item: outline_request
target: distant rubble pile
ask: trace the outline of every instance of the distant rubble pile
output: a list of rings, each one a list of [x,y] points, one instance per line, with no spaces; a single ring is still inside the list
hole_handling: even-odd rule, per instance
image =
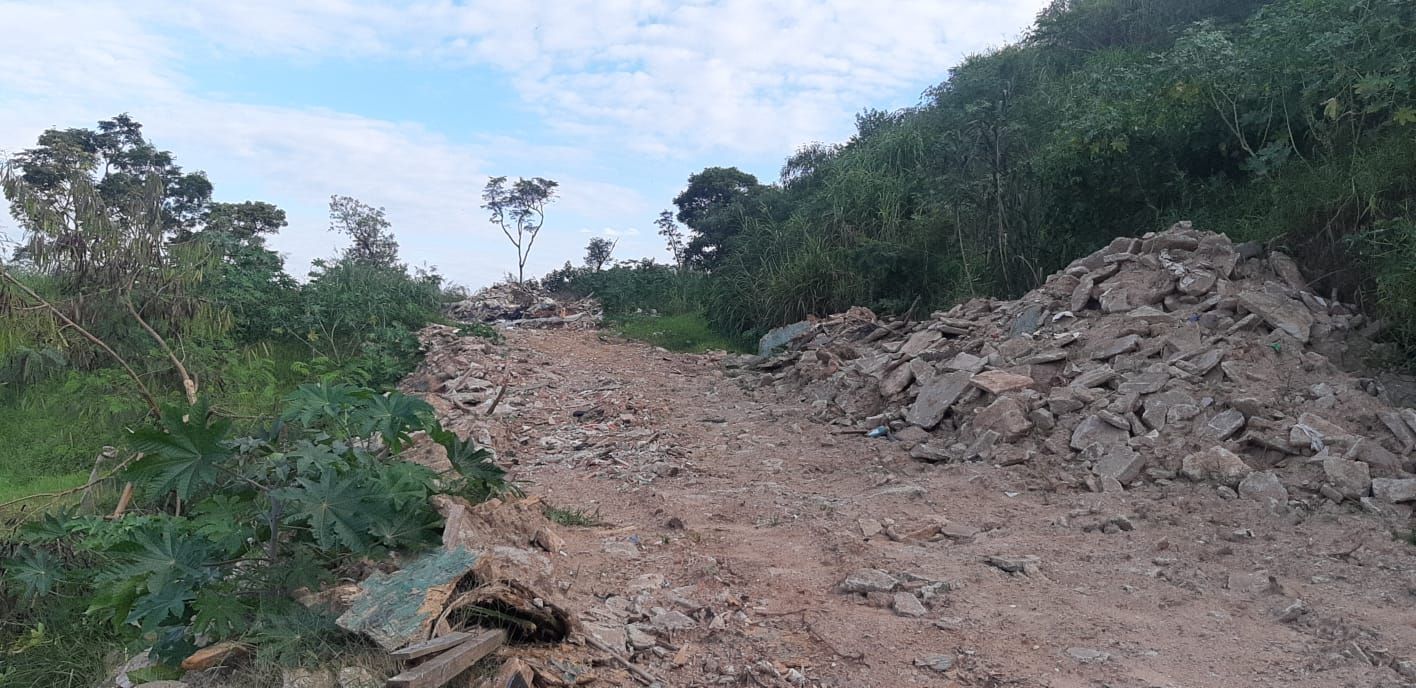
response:
[[[786,351],[729,360],[746,385],[803,395],[821,419],[904,442],[913,457],[926,462],[990,461],[1000,465],[1019,465],[1097,491],[1119,491],[1150,481],[1192,480],[1216,484],[1223,495],[1319,506],[1322,500],[1360,502],[1364,507],[1406,521],[1416,500],[1416,410],[1391,408],[1376,380],[1349,376],[1333,362],[1353,362],[1371,349],[1370,337],[1381,328],[1349,305],[1314,294],[1289,256],[1180,224],[1164,232],[1116,240],[1102,250],[1080,259],[1017,301],[975,299],[915,323],[908,318],[885,321],[863,307],[776,333]]]
[[[448,316],[462,322],[499,323],[516,327],[596,327],[601,319],[601,306],[594,298],[566,301],[558,301],[549,294],[534,285],[505,282],[481,289],[468,298],[447,307]]]

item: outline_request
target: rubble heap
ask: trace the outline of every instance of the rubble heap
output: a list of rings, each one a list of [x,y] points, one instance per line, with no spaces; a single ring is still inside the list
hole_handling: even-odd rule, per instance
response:
[[[521,284],[506,282],[483,288],[468,298],[447,307],[448,316],[462,322],[503,323],[510,326],[531,327],[566,327],[570,326],[595,327],[601,319],[601,306],[593,298],[565,301],[559,301],[533,284]]]
[[[923,320],[883,320],[864,308],[797,326],[783,353],[730,360],[747,385],[802,395],[821,419],[906,443],[912,457],[927,462],[990,461],[1000,465],[1020,465],[1098,491],[1118,491],[1150,481],[1192,480],[1219,484],[1221,493],[1286,503],[1308,499],[1359,502],[1368,508],[1406,520],[1416,499],[1416,410],[1391,408],[1375,380],[1351,376],[1340,369],[1371,348],[1369,337],[1381,328],[1349,305],[1314,294],[1290,257],[1181,223],[1164,232],[1117,239],[1104,249],[1075,262],[1017,301],[974,299]]]

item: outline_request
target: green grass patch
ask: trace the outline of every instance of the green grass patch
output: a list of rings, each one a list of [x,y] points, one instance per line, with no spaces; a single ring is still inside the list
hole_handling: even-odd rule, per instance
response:
[[[560,508],[547,505],[543,507],[543,514],[554,523],[565,526],[590,527],[596,527],[604,525],[604,521],[600,517],[598,510],[593,514],[583,510],[571,508]]]
[[[734,340],[713,330],[704,316],[698,313],[687,313],[678,315],[660,316],[649,316],[639,315],[617,318],[612,321],[612,326],[616,332],[628,338],[646,342],[675,352],[698,353],[715,350],[724,350],[732,352],[748,352],[752,348],[750,342]]]

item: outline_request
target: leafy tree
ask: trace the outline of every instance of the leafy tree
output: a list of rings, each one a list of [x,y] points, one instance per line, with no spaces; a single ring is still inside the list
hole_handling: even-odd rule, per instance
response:
[[[681,269],[684,265],[686,248],[684,234],[681,227],[676,223],[673,212],[664,209],[660,214],[655,223],[658,228],[658,234],[665,239],[667,247],[674,259],[675,266]]]
[[[601,271],[610,260],[619,240],[611,241],[601,237],[594,237],[589,240],[586,249],[585,266],[596,272]]]
[[[481,208],[489,211],[491,222],[499,227],[517,251],[517,282],[525,282],[524,269],[536,239],[545,222],[545,207],[555,199],[558,183],[552,180],[536,177],[531,179],[519,178],[509,185],[507,176],[491,177],[484,188],[482,196],[484,203]]]
[[[710,269],[719,262],[723,248],[728,240],[742,230],[752,201],[764,188],[755,177],[734,167],[710,167],[689,177],[687,187],[673,201],[678,208],[677,219],[695,233],[685,249],[685,259]]]
[[[398,245],[391,232],[391,226],[384,208],[370,206],[350,196],[332,195],[329,203],[330,219],[330,231],[348,235],[354,243],[345,250],[345,257],[350,260],[377,267],[393,267],[398,265]]]
[[[248,201],[240,203],[226,203],[214,202],[209,205],[203,218],[205,230],[224,233],[240,241],[263,246],[265,236],[274,234],[287,225],[286,212],[273,204],[257,201]]]

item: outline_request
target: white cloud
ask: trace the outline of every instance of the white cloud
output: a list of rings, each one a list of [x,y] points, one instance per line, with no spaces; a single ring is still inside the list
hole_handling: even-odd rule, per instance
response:
[[[562,227],[602,227],[599,235],[623,238],[619,254],[660,253],[656,238],[624,226],[649,220],[663,203],[617,181],[623,177],[681,180],[691,171],[687,162],[665,170],[662,162],[607,163],[606,156],[728,156],[778,160],[803,141],[836,139],[849,133],[851,114],[870,103],[911,102],[919,85],[939,80],[962,54],[1004,42],[1024,25],[1045,0],[983,0],[866,2],[862,0],[701,0],[673,3],[657,0],[412,1],[393,4],[346,0],[273,0],[166,2],[0,2],[0,25],[15,27],[0,45],[0,149],[23,149],[47,126],[84,126],[126,110],[146,124],[157,144],[176,151],[182,165],[210,172],[224,201],[246,196],[270,200],[288,209],[293,224],[275,243],[292,256],[292,272],[310,258],[331,254],[341,239],[324,231],[327,195],[338,192],[387,207],[409,262],[436,264],[458,280],[476,285],[501,274],[511,250],[477,205],[486,170],[526,169],[562,182],[552,221]],[[183,70],[206,58],[237,60],[251,55],[286,61],[375,60],[499,70],[510,78],[523,107],[538,115],[549,128],[535,145],[500,135],[455,142],[423,125],[306,107],[259,105],[201,96]],[[530,267],[542,271],[582,250],[577,232],[545,234]],[[671,182],[648,182],[656,196]]]
[[[304,57],[390,57],[492,65],[511,75],[522,99],[565,135],[601,137],[619,141],[644,154],[693,154],[707,151],[786,152],[803,141],[838,138],[849,132],[850,116],[865,104],[940,79],[961,56],[1010,41],[1047,2],[1043,0],[897,0],[885,3],[868,0],[725,0],[672,3],[655,0],[471,0],[463,4],[436,0],[408,2],[399,7],[348,0],[294,3],[283,0],[202,0],[173,15],[165,11],[153,18],[177,23],[229,51]]]

